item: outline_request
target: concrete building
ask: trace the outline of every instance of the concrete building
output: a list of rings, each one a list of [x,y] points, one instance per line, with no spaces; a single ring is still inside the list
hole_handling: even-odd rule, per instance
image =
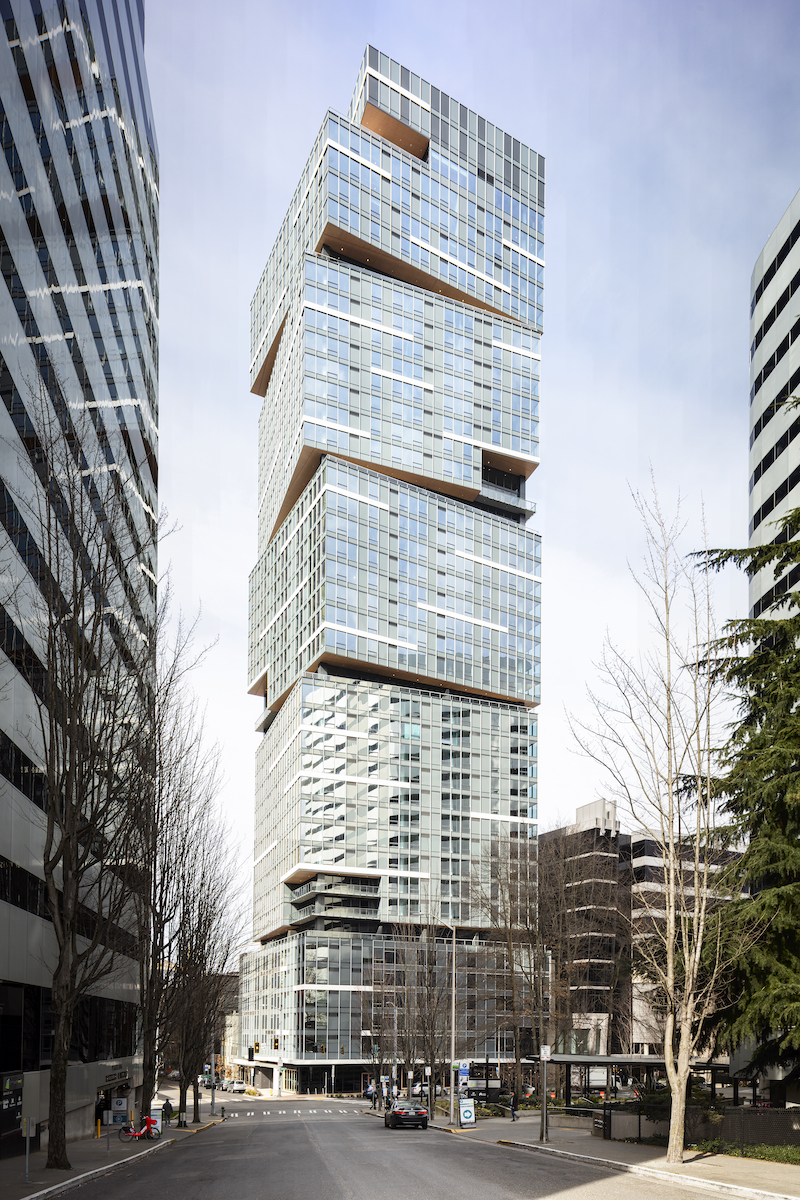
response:
[[[144,0],[0,0],[0,267],[0,489],[0,537],[6,605],[1,611],[0,696],[0,1073],[3,1091],[0,1156],[22,1150],[18,1118],[28,1116],[35,1126],[34,1147],[48,1116],[49,1066],[53,1045],[50,989],[56,944],[43,884],[45,797],[42,746],[34,717],[38,702],[31,685],[40,651],[24,596],[38,596],[49,568],[42,531],[29,514],[48,512],[63,526],[67,518],[53,491],[36,492],[48,446],[41,441],[37,413],[50,410],[73,454],[98,461],[97,444],[104,446],[103,471],[116,472],[125,495],[131,540],[157,510],[158,159],[144,63]],[[136,967],[131,958],[127,968],[98,985],[76,1010],[67,1091],[67,1137],[80,1136],[93,1128],[96,1107],[107,1107],[112,1094],[132,1096],[141,1076],[136,1050]],[[151,578],[154,604],[156,565],[146,554],[135,566]],[[80,413],[94,448],[74,439]],[[80,537],[80,531],[64,528],[65,537]]]
[[[631,1050],[631,955],[629,874],[632,836],[621,833],[615,802],[602,799],[578,807],[574,824],[540,835],[539,859],[540,913],[543,937],[551,953],[550,1014],[552,1042],[563,1054],[615,1054]]]
[[[458,937],[460,1046],[482,1057],[487,1045],[479,1012],[486,1004],[466,961],[487,927],[478,901],[483,863],[502,837],[535,839],[541,549],[524,483],[538,464],[538,404],[544,244],[544,161],[535,151],[387,56],[368,46],[347,115],[326,114],[251,304],[251,390],[263,399],[259,437],[258,561],[251,577],[249,690],[264,699],[257,759],[253,950],[241,961],[242,1062],[256,1042],[258,1083],[315,1088],[335,1070],[337,1086],[360,1086],[374,980],[396,956],[396,931],[434,927],[444,947],[452,924]]]
[[[800,482],[800,414],[789,402],[800,391],[800,352],[795,347],[800,333],[800,195],[798,191],[755,263],[751,279],[749,546],[797,536],[797,530],[789,530],[779,536],[774,523],[800,503],[797,487]],[[758,618],[776,597],[798,586],[800,567],[793,567],[776,581],[771,567],[752,575],[749,587],[751,616]]]

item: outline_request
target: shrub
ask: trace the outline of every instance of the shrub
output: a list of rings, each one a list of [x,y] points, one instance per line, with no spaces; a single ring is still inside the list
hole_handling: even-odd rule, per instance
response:
[[[689,1147],[706,1153],[723,1154],[735,1156],[796,1165],[800,1165],[800,1146],[794,1145],[785,1145],[775,1146],[764,1144],[745,1145],[743,1156],[741,1144],[727,1141],[720,1138],[702,1140],[694,1143]]]

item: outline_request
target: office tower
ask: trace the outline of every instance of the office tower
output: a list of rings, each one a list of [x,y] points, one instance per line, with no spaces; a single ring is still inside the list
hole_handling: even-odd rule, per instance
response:
[[[253,951],[242,958],[242,1062],[252,1050],[258,1084],[286,1087],[359,1086],[376,1019],[373,999],[402,938],[437,931],[443,947],[453,925],[460,944],[479,945],[487,924],[480,905],[480,874],[492,849],[536,834],[536,705],[539,700],[540,537],[527,525],[534,507],[525,497],[525,481],[538,464],[538,405],[544,238],[544,161],[536,152],[398,63],[368,46],[347,115],[326,114],[250,307],[252,391],[264,398],[259,425],[258,561],[251,577],[249,690],[265,697],[257,759]],[[467,972],[459,970],[459,1045],[463,1054],[497,1053],[494,1017],[489,1041],[475,1014],[488,1001]]]
[[[631,996],[630,879],[631,835],[620,833],[616,801],[601,799],[576,808],[575,823],[540,835],[538,860],[540,889],[539,921],[543,939],[551,953],[550,1039],[565,1052],[584,1055],[621,1053],[631,1049]]]
[[[800,503],[796,489],[800,479],[800,457],[796,440],[800,427],[800,419],[789,401],[797,396],[800,385],[800,372],[792,347],[800,333],[800,309],[796,295],[800,287],[800,195],[798,191],[755,263],[751,279],[750,351],[750,415],[749,546],[754,546],[796,535],[796,530],[778,534],[775,522]],[[794,567],[776,581],[773,568],[769,567],[751,576],[749,587],[750,614],[758,618],[777,597],[797,587],[800,568]]]
[[[32,615],[58,588],[58,571],[47,550],[60,540],[81,562],[121,650],[147,636],[155,599],[154,523],[157,510],[158,164],[145,70],[143,0],[2,0],[0,43],[0,330],[0,451],[2,486],[2,685],[0,705],[0,1058],[4,1107],[0,1154],[18,1152],[23,1077],[25,1111],[33,1122],[35,1147],[48,1112],[48,1075],[53,1043],[50,998],[56,941],[42,881],[47,801],[43,747],[37,724],[43,678],[41,628]],[[67,1137],[87,1134],[93,1127],[98,1099],[137,1086],[142,1064],[135,1058],[137,975],[133,958],[77,1005],[67,1086]],[[97,526],[76,526],[55,462],[78,464]],[[97,558],[87,551],[89,534],[120,567],[111,592],[106,592]],[[125,520],[124,545],[111,544],[120,532],[102,505],[112,490]],[[62,625],[85,630],[92,615],[84,609],[77,621],[63,596]],[[113,704],[100,685],[97,704]],[[62,731],[63,708],[52,715]],[[100,680],[100,667],[86,662]]]

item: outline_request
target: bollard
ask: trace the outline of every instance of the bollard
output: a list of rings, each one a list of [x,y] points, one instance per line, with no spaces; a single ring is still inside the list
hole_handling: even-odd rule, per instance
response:
[[[96,1122],[97,1130],[96,1137],[97,1135],[97,1137],[99,1141],[101,1126],[101,1120],[98,1118]]]
[[[221,1119],[225,1120],[225,1107],[221,1105]]]

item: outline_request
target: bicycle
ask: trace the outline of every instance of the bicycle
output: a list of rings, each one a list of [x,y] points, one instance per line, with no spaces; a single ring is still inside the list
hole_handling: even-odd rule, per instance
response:
[[[144,1122],[141,1129],[137,1131],[133,1128],[133,1124],[124,1127],[119,1130],[119,1138],[124,1144],[136,1139],[146,1138],[148,1140],[157,1140],[161,1137],[161,1132],[157,1126],[156,1120],[151,1117],[145,1117]]]

